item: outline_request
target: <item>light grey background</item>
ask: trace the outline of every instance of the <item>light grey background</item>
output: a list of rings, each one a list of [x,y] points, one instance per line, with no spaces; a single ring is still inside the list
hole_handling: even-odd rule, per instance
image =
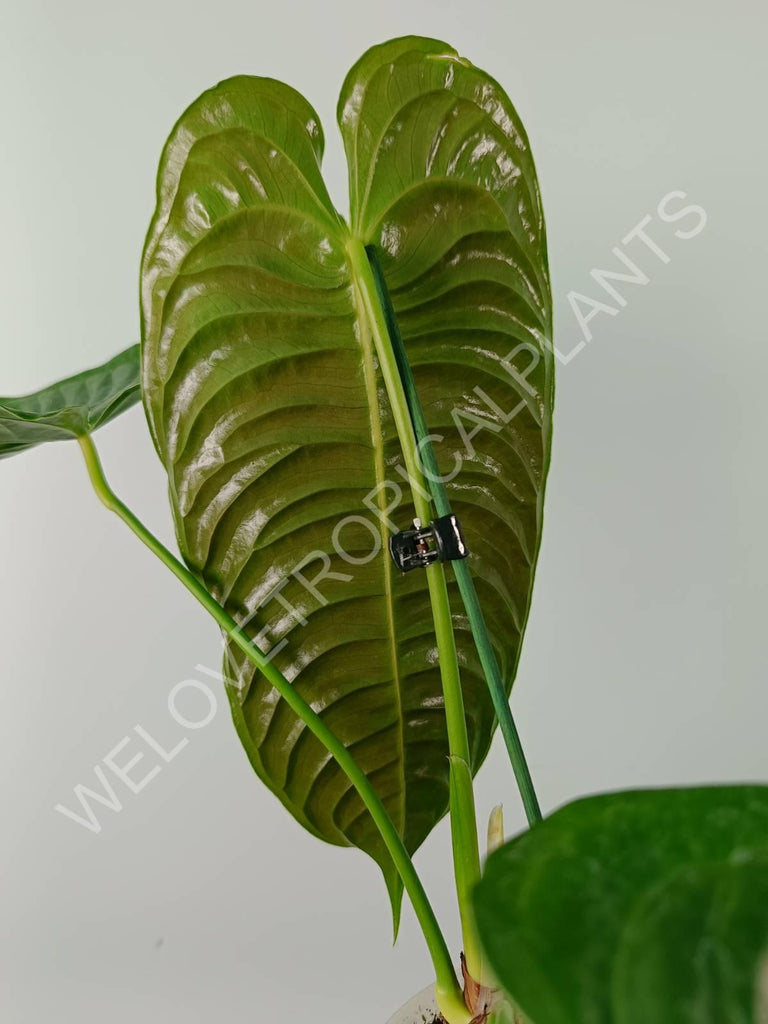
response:
[[[558,345],[568,353],[581,337],[566,293],[601,294],[589,270],[618,266],[610,251],[648,213],[650,234],[671,258],[666,265],[636,242],[630,252],[651,278],[645,287],[626,285],[627,308],[593,319],[594,340],[559,372],[555,442],[545,537],[531,622],[513,703],[546,809],[582,793],[627,786],[767,777],[765,640],[766,516],[765,172],[763,3],[613,3],[421,2],[351,3],[135,0],[129,4],[3,0],[0,9],[0,393],[19,393],[103,360],[138,338],[137,271],[160,148],[175,118],[198,93],[222,77],[243,72],[283,77],[310,97],[327,128],[327,175],[341,207],[346,180],[334,120],[336,94],[347,68],[369,44],[407,31],[444,37],[503,82],[527,125],[538,164],[549,228]],[[221,700],[216,718],[139,795],[125,792],[122,812],[100,811],[104,831],[96,836],[52,810],[59,801],[74,806],[73,786],[95,780],[94,767],[137,723],[167,744],[182,734],[165,707],[172,685],[219,661],[216,631],[175,582],[92,497],[74,445],[56,445],[0,465],[2,685],[0,696],[1,821],[0,1018],[5,1024],[254,1021],[379,1024],[429,978],[429,964],[410,911],[393,951],[385,893],[374,865],[358,852],[327,847],[306,835],[252,775]],[[138,408],[98,435],[106,466],[118,491],[170,542],[164,480]],[[441,916],[457,941],[445,822],[417,857]],[[510,832],[522,827],[522,815],[502,748],[497,744],[478,781],[479,811],[503,800]],[[656,215],[657,202],[676,189],[707,211],[706,230],[686,241]]]

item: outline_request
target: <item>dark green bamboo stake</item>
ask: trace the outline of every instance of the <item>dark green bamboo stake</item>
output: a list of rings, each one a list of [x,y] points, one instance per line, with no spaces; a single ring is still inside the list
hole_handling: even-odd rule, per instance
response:
[[[525,755],[511,710],[467,560],[459,560],[452,563],[461,596],[468,618],[476,647],[516,779],[529,824],[539,822],[542,816]],[[374,246],[367,246],[366,250],[374,277],[381,304],[385,314],[392,347],[395,354],[418,444],[420,456],[438,517],[450,514],[451,510],[447,490],[440,474],[439,469],[410,364],[407,356],[394,309]]]

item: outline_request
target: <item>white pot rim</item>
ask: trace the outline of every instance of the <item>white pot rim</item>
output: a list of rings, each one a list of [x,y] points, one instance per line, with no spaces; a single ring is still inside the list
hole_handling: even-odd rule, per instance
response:
[[[434,993],[434,986],[432,984],[413,997],[390,1018],[387,1024],[431,1024],[438,1011]]]

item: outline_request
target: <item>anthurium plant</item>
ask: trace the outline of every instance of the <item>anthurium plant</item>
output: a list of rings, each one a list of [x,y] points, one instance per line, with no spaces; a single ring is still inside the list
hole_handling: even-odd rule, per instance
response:
[[[328,843],[359,847],[380,865],[397,929],[403,892],[412,903],[434,971],[434,988],[409,1011],[455,1024],[652,1024],[743,1024],[768,1018],[768,787],[752,786],[618,793],[579,800],[543,820],[509,704],[532,595],[551,445],[554,383],[552,312],[544,218],[530,146],[519,117],[500,85],[442,41],[408,36],[372,48],[353,66],[342,86],[337,115],[349,168],[349,217],[338,213],[322,180],[323,129],[309,101],[282,82],[247,75],[227,79],[197,98],[174,126],[160,159],[156,202],[141,263],[141,342],[99,367],[22,398],[0,399],[0,455],[8,457],[49,441],[77,439],[97,495],[204,606],[225,636],[224,676],[236,732],[257,775],[306,829]],[[93,431],[140,400],[166,474],[180,557],[165,548],[109,487],[93,439]],[[481,861],[472,783],[499,724],[531,829],[505,845],[500,811],[490,820],[488,864]],[[411,856],[447,812],[463,948],[450,950]]]

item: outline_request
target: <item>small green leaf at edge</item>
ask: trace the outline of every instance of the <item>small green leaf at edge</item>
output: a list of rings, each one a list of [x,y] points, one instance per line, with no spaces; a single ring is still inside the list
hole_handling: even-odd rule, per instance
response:
[[[587,798],[568,805],[530,831],[509,842],[489,859],[484,877],[475,892],[476,920],[486,954],[501,986],[534,1024],[648,1024],[713,1024],[724,1021],[745,1024],[758,1020],[759,978],[765,972],[768,953],[768,786],[750,785],[624,792]]]
[[[47,442],[74,439],[95,430],[140,401],[140,362],[139,345],[135,344],[103,364],[57,382],[43,389],[25,396],[0,398],[0,460]]]

